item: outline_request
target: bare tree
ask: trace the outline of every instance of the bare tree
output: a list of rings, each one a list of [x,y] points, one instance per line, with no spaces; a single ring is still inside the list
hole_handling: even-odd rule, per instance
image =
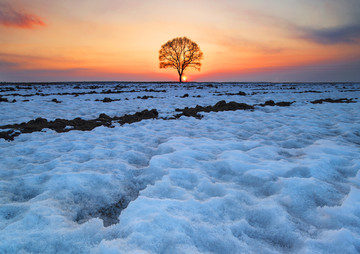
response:
[[[197,44],[189,39],[185,37],[179,37],[169,41],[162,46],[159,52],[160,68],[172,68],[176,69],[179,75],[179,82],[182,82],[182,76],[184,71],[187,67],[191,67],[200,70],[201,65],[200,60],[203,59],[203,54]]]

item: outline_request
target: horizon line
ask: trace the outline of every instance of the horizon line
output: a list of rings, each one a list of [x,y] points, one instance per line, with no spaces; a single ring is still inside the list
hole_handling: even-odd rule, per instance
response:
[[[342,83],[340,84],[347,83],[360,83],[360,79],[359,81],[187,81],[183,82],[173,81],[120,81],[94,80],[92,81],[0,81],[0,85],[9,84],[25,84],[29,85],[36,84],[49,84],[72,83],[167,83],[176,84],[207,83],[223,84],[236,83],[258,83],[279,84],[279,83],[286,84],[310,83],[311,84],[322,83],[328,83],[335,84]]]

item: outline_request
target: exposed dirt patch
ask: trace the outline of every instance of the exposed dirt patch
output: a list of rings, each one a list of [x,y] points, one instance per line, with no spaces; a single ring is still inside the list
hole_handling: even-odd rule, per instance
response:
[[[101,101],[105,103],[108,103],[114,101],[120,101],[120,99],[112,99],[108,97],[106,97],[102,100],[97,99],[94,101]]]
[[[146,92],[164,93],[168,92],[166,91],[168,90],[163,89],[163,90],[147,89],[143,90]]]
[[[127,114],[123,116],[119,117],[111,117],[105,114],[100,114],[98,118],[90,120],[85,120],[80,118],[76,118],[72,120],[61,119],[57,119],[53,121],[49,121],[43,118],[38,118],[25,123],[17,124],[12,124],[1,126],[0,125],[0,129],[10,129],[12,130],[0,132],[0,138],[10,141],[11,140],[23,133],[28,133],[37,132],[41,131],[46,128],[54,130],[59,133],[63,132],[67,132],[73,130],[90,131],[99,126],[113,127],[112,124],[113,122],[117,122],[122,125],[128,123],[132,123],[141,121],[146,119],[150,119],[157,118],[158,114],[156,108],[151,110],[146,110],[129,115]]]
[[[0,96],[0,102],[4,102],[15,103],[16,101],[16,99],[14,99],[11,101],[8,100],[8,98]]]
[[[137,96],[137,99],[141,99],[146,100],[150,98],[155,98],[152,96],[143,95],[145,96],[140,97],[142,96]]]
[[[129,124],[147,119],[153,119],[158,118],[158,112],[156,109],[152,109],[125,115],[120,117],[111,117],[105,114],[100,114],[98,118],[89,120],[85,120],[80,118],[76,118],[71,120],[63,119],[57,119],[53,121],[49,121],[43,118],[38,118],[25,123],[0,126],[0,129],[7,129],[7,131],[0,132],[0,138],[10,141],[15,139],[13,138],[23,133],[39,132],[46,128],[54,130],[57,132],[67,132],[73,130],[90,131],[99,126],[113,127],[112,123],[119,123],[122,125],[128,123]],[[224,111],[247,110],[254,110],[256,106],[278,106],[282,107],[289,106],[295,102],[284,102],[284,101],[275,103],[273,100],[269,100],[262,104],[249,105],[245,103],[239,103],[232,101],[228,103],[223,99],[212,106],[201,106],[197,105],[194,107],[186,107],[182,109],[177,108],[175,111],[180,113],[168,118],[164,118],[164,120],[177,119],[182,116],[193,117],[200,119],[204,117],[199,112],[217,112]],[[337,103],[356,103],[351,99],[343,98],[334,100],[329,98],[310,102],[314,104],[320,104],[324,102]],[[101,101],[106,102],[110,102],[115,100],[106,97]],[[151,96],[145,96],[137,98],[143,99],[154,98]],[[188,93],[181,97],[188,97]],[[55,103],[58,100],[54,99]]]
[[[6,95],[9,96],[20,96],[24,97],[39,96],[55,96],[72,95],[76,97],[80,95],[99,94],[112,94],[133,93],[137,93],[145,91],[145,92],[164,93],[168,91],[164,90],[156,90],[152,89],[138,90],[132,89],[134,90],[123,90],[125,91],[119,90],[112,90],[108,89],[108,90],[97,91],[93,90],[88,92],[75,92],[55,93],[43,93],[38,91],[38,92],[31,94],[23,94],[15,93]],[[90,88],[97,89],[101,87],[96,86],[91,86],[89,87],[84,87],[81,89],[92,89]]]
[[[13,87],[2,87],[0,90],[0,92],[4,92],[15,91],[15,88]]]
[[[127,114],[121,117],[114,117],[113,119],[118,122],[122,125],[127,123],[129,124],[147,119],[154,119],[158,117],[158,111],[155,109],[151,109],[153,110],[144,110],[140,112],[136,112],[136,113],[131,115],[127,115]]]
[[[217,96],[227,95],[230,96],[236,96],[236,95],[240,96],[244,96],[248,95],[244,92],[242,91],[237,92],[239,93],[227,93],[221,94],[223,93],[218,93]]]
[[[9,102],[9,100],[7,98],[0,96],[0,102]]]
[[[323,102],[334,103],[355,103],[357,102],[352,100],[354,99],[350,98],[351,99],[343,98],[337,99],[325,98],[327,99],[322,99],[311,101],[312,104],[322,104]]]
[[[307,90],[305,91],[295,92],[297,93],[301,93],[299,94],[304,93],[324,93],[321,91],[311,90]]]
[[[266,106],[278,106],[282,107],[289,106],[296,101],[290,102],[283,102],[285,101],[275,103],[273,100],[269,100],[267,101],[263,104],[260,104],[258,105],[263,107]]]
[[[182,116],[194,117],[200,119],[204,116],[201,115],[197,113],[202,112],[214,112],[225,111],[246,110],[253,110],[254,106],[243,103],[238,103],[233,101],[228,103],[225,102],[227,101],[222,100],[217,103],[213,106],[205,106],[205,107],[197,105],[197,106],[193,108],[189,108],[187,107],[183,109],[176,109],[177,112],[183,112],[174,116],[175,118],[179,118]]]
[[[61,103],[61,101],[59,101],[55,98],[50,101],[57,103]]]

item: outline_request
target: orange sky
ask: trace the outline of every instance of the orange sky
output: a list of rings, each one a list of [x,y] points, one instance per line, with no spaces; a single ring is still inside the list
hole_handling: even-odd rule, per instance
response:
[[[24,0],[0,0],[0,81],[71,81],[94,80],[145,81],[177,81],[177,72],[171,69],[159,69],[158,52],[162,44],[175,37],[186,36],[196,42],[204,53],[201,71],[185,70],[189,81],[360,81],[360,1],[354,0],[304,0],[300,1],[290,0],[251,0],[245,1],[186,0],[177,2],[161,0],[87,0],[72,1]]]

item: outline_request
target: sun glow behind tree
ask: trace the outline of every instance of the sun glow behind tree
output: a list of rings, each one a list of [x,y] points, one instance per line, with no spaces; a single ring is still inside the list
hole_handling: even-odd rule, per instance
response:
[[[173,68],[177,70],[179,77],[179,82],[186,81],[187,77],[183,75],[184,70],[188,67],[196,69],[200,71],[201,64],[200,62],[203,58],[203,54],[199,47],[196,43],[185,37],[179,37],[169,41],[162,46],[159,52],[160,68]]]

